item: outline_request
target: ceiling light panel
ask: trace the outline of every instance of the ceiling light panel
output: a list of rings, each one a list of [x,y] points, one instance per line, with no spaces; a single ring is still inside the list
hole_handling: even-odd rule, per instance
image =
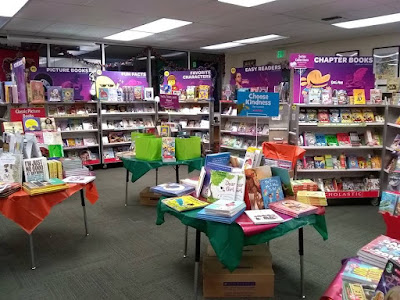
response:
[[[350,29],[366,27],[380,25],[398,22],[400,22],[400,12],[395,14],[386,15],[375,17],[362,19],[345,22],[336,23],[332,24],[332,25],[343,28]]]
[[[105,39],[123,41],[129,41],[144,38],[153,35],[153,33],[141,32],[139,31],[128,30],[108,36],[103,39]]]
[[[204,47],[201,47],[201,49],[210,50],[216,50],[232,48],[240,46],[242,46],[244,45],[239,43],[233,42],[226,42],[228,43],[217,44]]]
[[[244,7],[252,7],[267,3],[272,2],[277,0],[217,0],[220,2],[236,5]]]
[[[253,44],[267,42],[283,39],[288,38],[286,37],[274,34],[270,34],[270,35],[256,37],[240,40],[234,41],[235,43],[248,44]]]
[[[192,22],[185,21],[173,19],[163,18],[137,27],[131,29],[131,30],[144,32],[153,33],[158,33],[168,31],[177,28],[192,24]]]
[[[1,5],[0,6],[0,16],[5,17],[11,17],[15,15],[28,1],[29,0],[11,0],[7,1],[2,1]],[[3,2],[7,2],[8,3],[3,3]]]

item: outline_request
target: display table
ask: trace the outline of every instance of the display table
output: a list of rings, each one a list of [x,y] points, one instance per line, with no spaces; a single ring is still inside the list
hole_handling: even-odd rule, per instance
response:
[[[213,248],[220,262],[232,271],[238,267],[240,263],[244,246],[265,243],[273,239],[284,235],[293,230],[299,229],[299,245],[301,284],[301,295],[304,296],[304,280],[303,257],[304,253],[303,236],[303,227],[307,225],[312,225],[320,234],[325,241],[328,237],[327,228],[323,209],[319,211],[320,215],[312,215],[299,218],[291,218],[285,215],[286,222],[280,224],[268,225],[254,225],[248,217],[244,214],[237,219],[237,221],[231,224],[226,224],[198,219],[196,218],[196,214],[200,209],[184,212],[177,212],[159,201],[157,208],[157,219],[156,224],[160,225],[164,223],[164,214],[168,213],[176,217],[185,225],[192,227],[196,229],[195,275],[195,295],[197,295],[198,265],[200,258],[200,232],[204,232],[208,237]]]
[[[70,197],[77,192],[80,191],[81,199],[81,204],[83,208],[84,222],[86,235],[88,235],[87,220],[85,204],[84,190],[85,190],[87,199],[93,204],[98,200],[98,193],[94,181],[85,185],[83,184],[69,184],[69,188],[62,191],[32,196],[28,195],[25,191],[22,190],[15,193],[6,198],[0,198],[0,212],[7,218],[13,221],[28,233],[29,237],[32,265],[32,269],[35,269],[33,240],[32,233],[44,220],[49,214],[53,206],[62,202]]]
[[[176,173],[176,182],[179,183],[179,165],[187,165],[189,173],[195,170],[201,170],[201,168],[204,164],[204,159],[203,157],[187,160],[173,162],[153,161],[147,161],[141,160],[134,158],[121,157],[123,165],[126,170],[126,178],[125,201],[125,206],[129,205],[128,204],[128,190],[129,176],[132,172],[131,182],[135,182],[143,176],[149,171],[156,168],[156,186],[158,183],[158,168],[165,166],[174,166]]]

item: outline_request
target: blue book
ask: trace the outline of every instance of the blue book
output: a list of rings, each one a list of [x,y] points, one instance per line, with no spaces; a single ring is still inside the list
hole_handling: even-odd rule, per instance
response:
[[[397,194],[385,191],[382,194],[382,195],[379,207],[379,212],[383,213],[386,212],[390,213],[391,215],[395,215],[396,213],[396,208],[398,201],[399,195]]]
[[[201,210],[197,213],[196,218],[204,220],[217,222],[221,223],[230,224],[234,222],[240,215],[242,215],[246,208],[243,208],[243,209],[233,216],[231,217],[223,217],[207,214],[204,209]]]
[[[178,197],[183,195],[187,195],[193,192],[196,189],[192,186],[187,185],[185,184],[171,183],[167,183],[165,184],[161,184],[157,186],[153,187],[150,188],[150,191],[156,193],[160,194],[164,196],[173,197]]]
[[[222,165],[226,166],[229,164],[230,160],[230,152],[221,152],[223,153],[207,154],[205,160],[205,166],[207,167],[210,163]]]
[[[283,193],[281,180],[279,176],[276,176],[268,178],[262,179],[260,181],[261,190],[264,203],[264,209],[269,208],[269,203],[280,201],[284,199],[284,195]]]
[[[319,133],[315,133],[316,142],[316,146],[327,146],[326,141],[325,134]]]

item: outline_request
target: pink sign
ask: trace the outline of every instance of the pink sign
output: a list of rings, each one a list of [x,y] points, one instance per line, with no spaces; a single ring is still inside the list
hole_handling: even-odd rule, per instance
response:
[[[301,69],[314,68],[314,61],[315,55],[311,53],[293,53],[291,54],[290,55],[290,67],[294,69]]]
[[[171,109],[178,109],[180,108],[179,101],[179,97],[178,95],[166,94],[161,94],[159,95],[160,99],[160,106],[164,108]]]

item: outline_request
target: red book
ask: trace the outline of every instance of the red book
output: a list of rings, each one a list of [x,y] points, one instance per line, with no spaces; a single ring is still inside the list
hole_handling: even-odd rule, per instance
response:
[[[349,135],[346,133],[337,133],[337,139],[339,146],[351,146],[351,143]]]
[[[317,207],[299,202],[294,200],[281,200],[283,201],[273,202],[269,204],[269,208],[277,212],[279,212],[296,218],[305,216],[317,213],[318,209]]]

